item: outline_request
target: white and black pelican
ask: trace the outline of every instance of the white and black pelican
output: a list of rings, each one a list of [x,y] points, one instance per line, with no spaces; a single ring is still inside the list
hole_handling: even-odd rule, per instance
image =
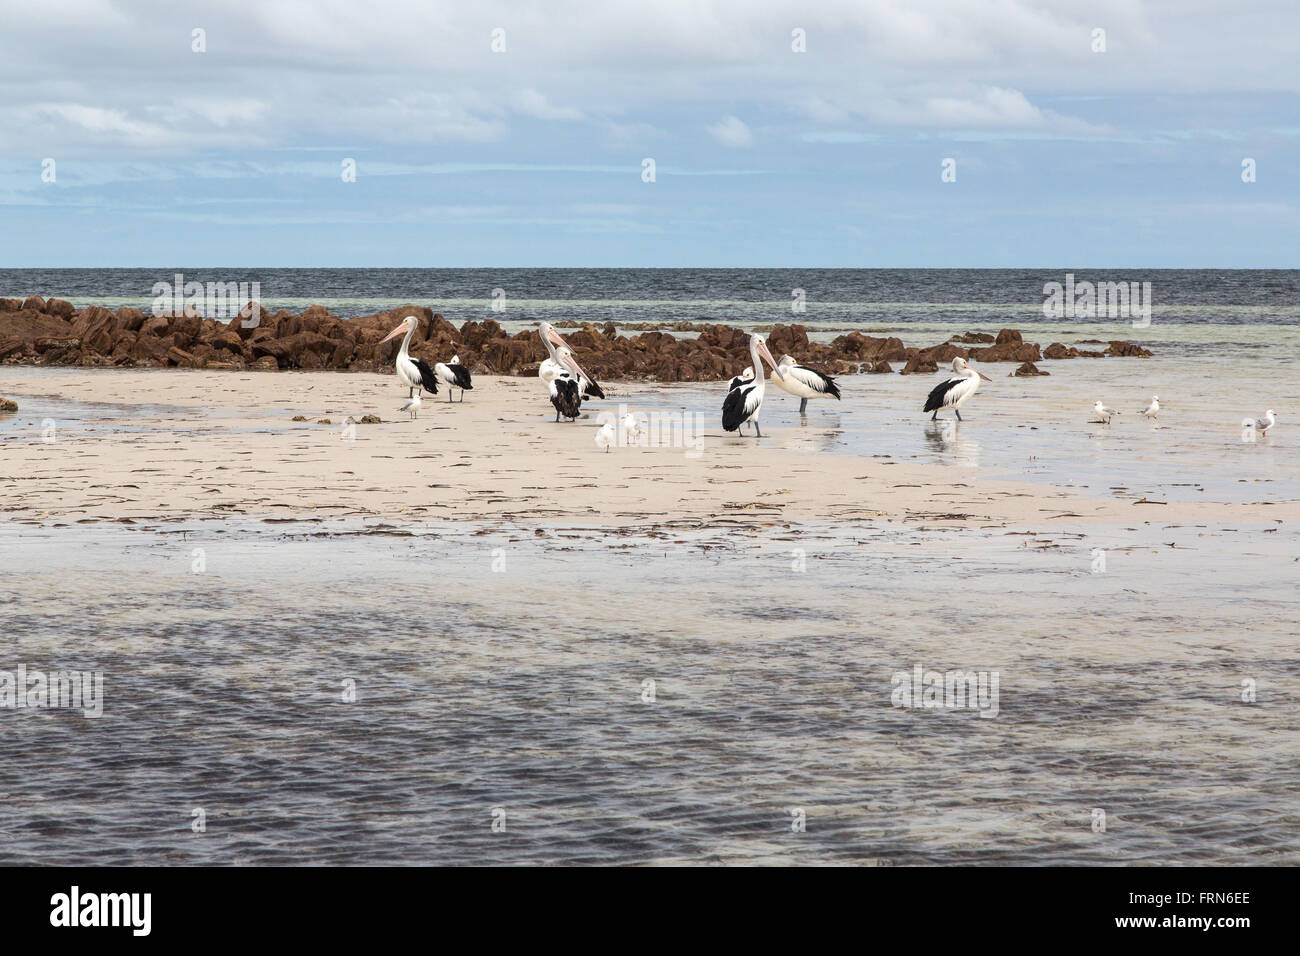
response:
[[[740,375],[733,378],[730,383],[729,390],[737,388],[752,381],[754,377],[754,369],[748,366]]]
[[[745,422],[753,421],[756,437],[762,437],[758,420],[763,401],[765,377],[756,374],[753,382],[729,390],[722,409],[722,424],[725,431],[738,431]],[[761,370],[763,359],[777,372],[778,378],[783,376],[766,345],[764,336],[753,332],[750,336],[752,368],[756,371]]]
[[[543,361],[539,367],[539,377],[548,384],[563,368],[557,355],[557,349],[569,347],[565,341],[549,323],[542,321],[539,325],[539,334],[543,344],[548,350],[549,358]],[[604,392],[596,381],[583,373],[579,379],[580,395],[584,398],[605,398]]]
[[[777,371],[772,372],[771,381],[784,391],[801,399],[799,412],[801,416],[806,414],[807,403],[809,399],[829,396],[840,400],[840,391],[832,378],[807,367],[797,364],[791,355],[782,355]]]
[[[965,359],[958,357],[952,361],[953,376],[936,386],[929,394],[923,410],[933,412],[932,421],[937,420],[937,411],[946,408],[953,408],[958,421],[962,420],[958,408],[974,395],[978,388],[981,380],[990,381],[986,376],[969,366]]]
[[[566,346],[556,347],[556,360],[559,370],[549,381],[548,388],[551,402],[556,410],[556,422],[560,420],[561,415],[570,420],[576,419],[580,413],[581,399],[579,382],[585,377],[583,371],[574,359],[571,350]]]
[[[1256,420],[1255,424],[1261,435],[1266,434],[1267,430],[1273,427],[1276,423],[1276,417],[1273,409],[1268,409],[1263,418]]]
[[[448,386],[448,401],[452,401],[452,388],[458,388],[462,390],[462,401],[463,403],[464,392],[473,388],[470,372],[467,368],[459,363],[459,355],[454,355],[449,363],[436,363],[434,367],[434,375]]]
[[[395,359],[396,374],[401,382],[408,385],[408,398],[413,396],[416,389],[422,388],[433,394],[437,394],[437,381],[433,371],[425,361],[410,356],[408,350],[410,340],[418,324],[416,316],[409,316],[377,344],[382,344],[405,332],[405,336]]]
[[[1138,413],[1150,419],[1158,421],[1160,406],[1158,396],[1153,396],[1150,404],[1143,410]]]
[[[408,412],[409,419],[413,421],[418,418],[418,412],[422,403],[419,394],[414,394],[400,407],[399,411]]]
[[[1094,412],[1099,416],[1103,423],[1110,424],[1112,417],[1121,413],[1114,409],[1107,407],[1099,400],[1094,405]]]

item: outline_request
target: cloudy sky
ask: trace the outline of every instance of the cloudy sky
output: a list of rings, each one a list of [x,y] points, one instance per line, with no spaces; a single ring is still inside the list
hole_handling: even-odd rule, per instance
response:
[[[1059,0],[694,0],[446,3],[427,0],[232,0],[208,5],[160,0],[0,0],[6,24],[0,70],[0,266],[1147,266],[1296,267],[1300,232],[1300,5],[1293,0]],[[1255,182],[1242,182],[1245,159],[1254,160]]]

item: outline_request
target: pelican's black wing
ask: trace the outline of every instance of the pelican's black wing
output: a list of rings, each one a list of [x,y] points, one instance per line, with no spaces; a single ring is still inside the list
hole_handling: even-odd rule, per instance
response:
[[[451,372],[455,381],[455,387],[465,390],[469,390],[473,388],[471,381],[471,376],[469,371],[464,365],[456,364],[450,364],[446,366]]]
[[[551,400],[558,413],[569,419],[576,419],[580,412],[581,400],[577,381],[567,376],[558,376],[553,383],[555,392]]]
[[[936,386],[929,394],[922,412],[929,412],[938,410],[944,407],[944,400],[952,388],[967,380],[959,377],[949,379]]]
[[[436,377],[432,369],[426,362],[421,359],[412,357],[411,360],[419,372],[424,389],[433,394],[437,394],[438,390]]]
[[[750,397],[754,391],[753,384],[730,390],[724,402],[722,413],[722,424],[725,431],[733,431],[739,429],[752,412],[752,404]]]

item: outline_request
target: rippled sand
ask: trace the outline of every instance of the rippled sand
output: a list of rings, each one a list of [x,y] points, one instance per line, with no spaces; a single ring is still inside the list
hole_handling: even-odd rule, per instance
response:
[[[1057,863],[1299,863],[1295,583],[1300,577],[1293,442],[1284,428],[1253,444],[1202,408],[1180,403],[1160,425],[1088,426],[1054,380],[1002,380],[976,397],[966,427],[936,437],[897,401],[929,381],[853,379],[854,396],[837,409],[815,405],[802,428],[789,398],[773,404],[765,443],[722,436],[711,422],[700,459],[669,449],[596,450],[593,423],[549,424],[533,383],[486,382],[460,407],[427,408],[420,422],[358,427],[357,442],[288,418],[386,410],[393,382],[367,376],[224,376],[64,371],[5,385],[31,415],[56,418],[59,440],[40,443],[40,422],[11,421],[5,434],[0,594],[8,637],[0,668],[103,670],[104,717],[54,710],[0,710],[0,862],[7,863]],[[997,672],[999,712],[894,707],[892,676],[915,668]],[[626,389],[639,406],[706,407],[707,389]],[[330,400],[265,398],[262,381],[334,391]],[[206,833],[191,832],[194,809],[205,811]]]

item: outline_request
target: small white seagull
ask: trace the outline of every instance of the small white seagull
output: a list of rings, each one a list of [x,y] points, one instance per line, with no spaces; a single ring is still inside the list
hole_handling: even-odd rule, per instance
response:
[[[1153,420],[1158,420],[1160,409],[1159,400],[1157,396],[1153,396],[1151,402],[1147,407],[1139,413]]]
[[[1094,408],[1095,413],[1098,414],[1104,423],[1109,424],[1113,416],[1121,413],[1111,408],[1107,407],[1099,400],[1095,403]]]
[[[641,431],[640,425],[635,414],[630,412],[623,417],[622,426],[627,439],[629,445],[639,442]]]
[[[1264,417],[1256,420],[1256,427],[1259,431],[1261,435],[1266,434],[1267,430],[1273,427],[1276,423],[1276,417],[1273,409],[1268,409]]]
[[[421,399],[419,394],[414,394],[402,405],[399,411],[409,412],[409,420],[415,421],[418,417],[418,412],[422,404]]]
[[[612,422],[606,421],[598,431],[595,437],[596,444],[608,453],[611,446],[616,443],[616,434],[614,426]]]

